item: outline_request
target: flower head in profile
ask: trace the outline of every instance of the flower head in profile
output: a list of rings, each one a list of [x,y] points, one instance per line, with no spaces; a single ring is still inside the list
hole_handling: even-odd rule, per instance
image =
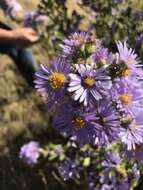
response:
[[[76,142],[81,145],[92,143],[95,135],[96,131],[93,126],[90,122],[91,119],[94,114],[88,110],[87,112],[84,108],[78,106],[74,106],[69,103],[71,102],[66,102],[68,103],[64,103],[59,109],[59,111],[54,120],[54,128],[60,132],[62,134],[67,137],[70,137],[70,139]]]
[[[38,161],[38,159],[40,155],[40,147],[39,143],[34,141],[30,141],[30,142],[22,146],[20,152],[20,158],[24,160],[27,164],[32,165],[37,163]]]
[[[86,32],[81,32],[77,33],[75,32],[74,34],[69,37],[69,38],[64,40],[64,43],[68,46],[72,46],[70,47],[75,46],[82,46],[80,45],[85,44],[89,42],[89,34]]]
[[[59,59],[61,58],[57,59],[53,62],[52,62],[50,66],[46,65],[41,65],[41,69],[37,72],[35,76],[36,78],[34,82],[35,82],[35,86],[38,91],[43,95],[48,97],[51,102],[52,100],[54,104],[56,100],[58,102],[64,99],[64,96],[66,92],[66,85],[68,81],[69,67],[69,66],[65,61],[64,59]]]
[[[77,74],[71,73],[69,74],[70,80],[69,84],[68,91],[73,93],[73,99],[77,101],[78,100],[79,102],[84,104],[84,106],[87,106],[90,101],[90,100],[94,99],[98,101],[99,100],[103,98],[103,96],[107,94],[112,85],[112,83],[109,76],[106,74],[105,70],[101,69],[95,70],[90,66],[89,65],[85,65],[79,64],[81,65],[76,65],[77,72],[78,72]]]
[[[122,143],[126,145],[128,151],[133,150],[135,150],[137,146],[142,144],[143,142],[143,126],[142,113],[141,113],[134,118],[129,117],[129,118],[124,121],[123,121],[121,130],[120,131],[119,136],[121,140]]]

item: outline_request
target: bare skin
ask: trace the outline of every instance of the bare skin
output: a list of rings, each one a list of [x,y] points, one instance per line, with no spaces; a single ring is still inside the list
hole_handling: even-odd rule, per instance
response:
[[[29,47],[33,45],[37,42],[38,42],[39,39],[37,33],[31,28],[18,28],[20,29],[13,30],[11,31],[3,29],[0,29],[0,42],[3,43],[14,43],[18,46],[24,48]]]

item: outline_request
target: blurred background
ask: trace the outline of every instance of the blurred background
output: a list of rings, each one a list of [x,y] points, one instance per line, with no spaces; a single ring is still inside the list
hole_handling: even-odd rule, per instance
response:
[[[5,55],[0,55],[0,190],[62,190],[66,189],[75,190],[80,188],[82,183],[70,181],[72,182],[63,183],[59,176],[57,174],[57,168],[60,155],[55,151],[59,144],[64,144],[67,142],[61,136],[57,135],[55,131],[50,127],[51,116],[47,113],[44,101],[37,93],[34,89],[30,87],[23,78],[9,57]],[[127,40],[130,45],[134,48],[139,55],[141,60],[143,59],[143,0],[40,0],[19,0],[18,2],[24,7],[25,13],[32,11],[38,10],[39,14],[45,14],[48,18],[47,22],[43,25],[39,25],[36,29],[40,35],[40,39],[39,43],[32,47],[36,59],[39,64],[48,62],[59,53],[59,43],[61,43],[63,39],[73,32],[83,30],[92,32],[92,34],[103,40],[104,45],[114,52],[116,49],[115,42],[118,40]],[[29,169],[19,158],[19,150],[22,144],[30,140],[35,140],[40,141],[41,145],[48,147],[50,156],[39,164]],[[0,13],[0,20],[14,28],[22,26],[22,23],[16,23],[4,15],[2,11]],[[143,189],[140,184],[136,189]]]

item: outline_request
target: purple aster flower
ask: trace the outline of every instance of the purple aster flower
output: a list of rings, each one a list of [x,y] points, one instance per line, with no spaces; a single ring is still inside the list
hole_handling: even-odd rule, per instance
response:
[[[130,115],[135,115],[139,113],[143,108],[143,94],[141,90],[141,87],[139,85],[139,81],[137,84],[136,80],[134,83],[134,78],[133,78],[132,82],[132,86],[131,84],[121,80],[115,83],[112,87],[111,91],[110,91],[112,99],[112,100],[116,105],[118,110],[122,112],[122,114],[127,115],[132,114]],[[136,87],[139,87],[137,88],[136,89],[134,84],[135,84],[136,82]]]
[[[70,47],[75,46],[82,46],[80,45],[88,43],[90,38],[89,39],[89,34],[86,32],[82,32],[84,31],[77,33],[76,32],[72,35],[68,38],[70,39],[65,39],[64,42],[67,46],[72,46]]]
[[[122,124],[123,127],[120,129],[120,133],[119,136],[122,142],[123,143],[127,146],[127,150],[135,150],[137,146],[142,144],[143,142],[143,126],[142,113],[139,114],[139,115],[134,118],[130,118],[125,120]]]
[[[99,40],[95,40],[88,32],[78,32],[80,33],[75,33],[68,38],[66,38],[60,46],[62,48],[63,54],[64,57],[68,57],[74,64],[76,63],[81,64],[79,63],[84,63],[86,62],[86,58],[90,57],[95,50],[96,50],[96,45],[97,47],[99,43],[100,45],[100,41]]]
[[[40,146],[38,142],[32,141],[22,146],[20,152],[20,158],[22,158],[26,163],[30,165],[35,164],[38,162],[38,159],[40,155]]]
[[[35,76],[36,78],[35,82],[35,86],[39,92],[43,95],[48,97],[50,102],[48,103],[50,104],[54,104],[55,102],[59,102],[63,100],[66,92],[66,85],[68,81],[69,67],[68,63],[66,63],[64,59],[56,59],[55,61],[50,64],[52,65],[41,65],[41,69],[37,72]]]
[[[65,55],[73,55],[73,53],[75,53],[76,48],[83,45],[84,44],[89,43],[90,36],[89,35],[87,32],[78,32],[80,33],[75,33],[68,38],[66,38],[60,46],[62,48]]]
[[[111,142],[117,139],[120,128],[120,124],[119,119],[117,115],[116,111],[110,100],[106,100],[106,99],[98,102],[93,105],[94,113],[95,114],[93,118],[91,118],[91,121],[94,126],[95,129],[97,130],[96,135],[94,138],[94,144],[103,145],[104,145],[108,142]],[[96,108],[98,109],[95,109]]]
[[[59,111],[57,115],[54,120],[54,128],[57,130],[62,134],[67,137],[69,137],[74,141],[81,145],[92,143],[96,132],[95,128],[93,126],[90,121],[93,116],[94,116],[93,112],[87,111],[81,107],[73,107],[69,102],[64,104],[59,108]]]
[[[125,78],[132,75],[135,76],[133,77],[137,76],[139,77],[143,75],[143,73],[141,69],[140,69],[138,64],[139,62],[137,55],[131,48],[129,49],[128,50],[127,44],[125,41],[123,45],[120,41],[117,44],[118,49],[119,53],[116,54],[116,64],[119,65],[120,68],[119,73],[120,76]]]
[[[79,172],[76,165],[73,161],[69,160],[64,162],[59,166],[59,168],[58,169],[60,174],[64,180],[65,181],[70,179],[76,176],[77,177],[79,177],[79,173],[77,172]]]
[[[42,15],[37,12],[38,11],[29,11],[31,12],[27,12],[24,19],[23,24],[25,27],[29,27],[30,25],[30,27],[40,23],[43,23],[47,21],[48,19],[49,18],[45,15]]]
[[[117,165],[121,164],[121,158],[120,158],[118,153],[114,153],[110,151],[105,154],[105,160],[101,162],[103,163],[101,163],[104,168],[111,168],[109,169],[113,168],[116,168]]]
[[[46,32],[46,24],[50,22],[49,16],[48,18],[46,15],[41,14],[37,11],[29,11],[31,12],[27,12],[24,18],[23,22],[23,26],[26,27],[32,27],[36,32],[37,30],[38,35],[41,36]]]
[[[84,104],[84,106],[87,106],[89,103],[91,99],[99,100],[103,98],[104,95],[107,95],[109,89],[111,88],[112,84],[112,83],[109,76],[106,74],[105,70],[101,69],[95,70],[90,66],[89,65],[85,65],[79,64],[81,65],[76,65],[76,68],[78,72],[78,74],[69,73],[70,80],[68,90],[69,92],[73,92],[73,99],[77,101],[78,99],[79,101],[79,102]]]
[[[119,62],[124,61],[130,68],[130,66],[138,64],[138,61],[137,54],[135,54],[134,50],[130,49],[132,48],[128,49],[127,44],[125,41],[123,45],[120,41],[117,43],[117,45],[119,53],[117,53],[116,58],[118,63],[121,63]]]
[[[25,15],[23,22],[24,27],[28,27],[32,25],[33,25],[33,20],[35,16],[36,12],[35,14],[35,11],[29,11],[31,12],[27,12]]]

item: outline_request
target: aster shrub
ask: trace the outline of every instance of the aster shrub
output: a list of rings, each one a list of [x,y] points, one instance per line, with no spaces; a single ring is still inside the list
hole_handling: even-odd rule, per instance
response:
[[[78,179],[82,176],[83,168],[86,168],[86,180],[87,189],[129,189],[130,186],[136,185],[134,179],[138,180],[140,172],[138,168],[143,159],[143,120],[142,116],[143,100],[142,81],[143,73],[138,56],[133,49],[129,48],[127,43],[119,41],[116,43],[117,47],[117,52],[113,53],[103,46],[102,41],[94,37],[87,32],[76,32],[64,40],[60,45],[61,50],[59,56],[48,64],[42,65],[35,75],[35,86],[38,91],[47,101],[47,109],[52,113],[53,119],[53,128],[71,142],[73,145],[71,153],[61,158],[62,162],[58,170],[65,180],[72,178]],[[36,163],[39,156],[39,145],[36,143],[36,156],[35,153],[35,147],[31,154],[31,145],[25,145],[21,150],[20,157],[24,158],[30,164]],[[66,149],[71,149],[71,147]]]
[[[142,117],[143,98],[142,85],[142,80],[143,72],[139,64],[139,60],[133,49],[127,47],[127,43],[117,42],[117,46],[118,52],[114,54],[110,53],[106,48],[102,46],[102,42],[98,39],[94,39],[86,32],[78,32],[80,33],[75,33],[68,38],[64,40],[60,46],[61,48],[61,52],[58,58],[53,61],[48,65],[42,65],[38,72],[36,73],[35,86],[38,91],[48,100],[48,108],[55,113],[53,121],[53,125],[55,129],[65,136],[68,137],[80,145],[90,144],[102,146],[115,141],[123,143],[125,149],[132,151],[136,150],[136,147],[141,145],[143,141],[142,132],[143,134]]]

